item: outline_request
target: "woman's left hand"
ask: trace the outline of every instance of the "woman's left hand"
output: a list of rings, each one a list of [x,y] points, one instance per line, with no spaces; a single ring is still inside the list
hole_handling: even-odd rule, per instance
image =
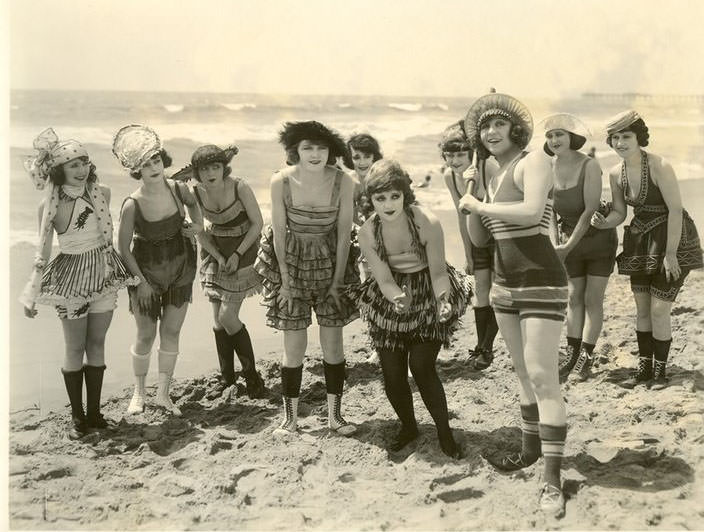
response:
[[[184,221],[183,226],[181,230],[181,233],[188,238],[192,238],[203,230],[203,227],[200,225],[192,222]]]
[[[437,304],[438,320],[442,323],[447,321],[451,316],[452,312],[452,308],[447,298],[447,294],[444,290],[437,298]]]
[[[341,311],[342,307],[341,298],[342,297],[340,293],[341,285],[335,282],[333,282],[330,287],[325,297],[331,297],[335,306],[338,311]]]
[[[676,253],[667,253],[663,259],[663,264],[662,266],[664,270],[666,278],[669,282],[673,282],[680,278],[681,273],[681,269],[679,265]]]

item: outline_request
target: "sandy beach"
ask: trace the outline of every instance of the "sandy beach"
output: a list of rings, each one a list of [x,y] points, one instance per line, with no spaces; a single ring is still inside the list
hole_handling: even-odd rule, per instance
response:
[[[249,400],[241,386],[227,397],[211,400],[205,395],[216,379],[210,308],[198,288],[182,336],[173,397],[185,414],[182,419],[170,417],[152,407],[140,416],[123,416],[130,394],[130,368],[126,350],[135,332],[123,293],[108,336],[103,411],[117,426],[72,443],[63,434],[70,419],[60,374],[62,342],[60,324],[50,309],[44,308],[36,320],[24,320],[18,308],[11,316],[10,525],[12,529],[434,529],[704,529],[703,477],[704,409],[701,353],[704,348],[703,272],[692,272],[673,310],[673,340],[670,388],[660,392],[620,387],[635,364],[634,306],[626,277],[613,275],[607,293],[604,328],[596,350],[599,364],[591,381],[565,384],[569,429],[563,473],[568,515],[560,521],[547,520],[535,510],[542,462],[514,474],[500,474],[483,457],[520,444],[517,384],[502,339],[497,339],[496,361],[484,374],[467,370],[466,349],[476,341],[471,310],[452,347],[440,353],[439,368],[446,390],[452,426],[465,454],[456,462],[441,454],[430,417],[413,387],[421,438],[399,453],[388,453],[384,447],[398,426],[385,396],[379,367],[365,362],[369,350],[361,321],[345,328],[348,375],[343,411],[348,420],[358,424],[359,432],[349,439],[327,432],[322,355],[312,326],[300,407],[300,434],[281,440],[271,434],[281,415],[279,370],[281,335],[263,326],[263,310],[255,299],[249,300],[241,313],[251,332],[268,395],[262,400]],[[11,301],[15,301],[31,259],[31,246],[19,244],[11,248]],[[462,264],[453,212],[440,211],[450,262]],[[692,200],[702,192],[700,182],[683,182],[683,195],[696,221],[704,219]],[[154,397],[156,373],[151,371],[149,394]]]

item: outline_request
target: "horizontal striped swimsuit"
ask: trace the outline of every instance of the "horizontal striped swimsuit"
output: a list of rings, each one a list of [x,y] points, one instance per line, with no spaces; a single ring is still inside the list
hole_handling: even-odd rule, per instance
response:
[[[507,222],[482,215],[482,222],[491,233],[495,241],[494,262],[495,276],[490,295],[491,303],[496,312],[518,314],[520,318],[533,317],[562,321],[565,315],[568,297],[566,272],[554,249],[549,237],[549,228],[552,216],[552,199],[550,194],[546,201],[542,217],[537,225],[521,225]],[[522,153],[507,169],[495,192],[488,191],[485,201],[498,204],[517,204],[523,202],[523,192],[514,183],[514,173],[516,165],[526,153]]]

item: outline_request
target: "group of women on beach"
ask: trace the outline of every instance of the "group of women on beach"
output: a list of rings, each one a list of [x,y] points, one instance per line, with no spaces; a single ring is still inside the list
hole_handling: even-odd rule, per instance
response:
[[[378,141],[366,133],[347,140],[317,121],[286,122],[279,136],[288,164],[271,178],[271,224],[264,228],[257,199],[244,179],[230,175],[236,147],[199,146],[187,167],[168,179],[164,171],[173,163],[156,132],[143,125],[126,125],[114,135],[113,154],[140,186],[122,202],[116,251],[113,246],[109,188],[99,183],[86,149],[75,140],[60,140],[50,128],[34,139],[35,155],[24,164],[38,188],[47,189],[39,210],[40,242],[31,277],[21,299],[28,317],[36,315],[35,303],[55,305],[63,326],[66,348],[62,371],[72,410],[71,439],[109,425],[100,412],[105,339],[120,288],[127,287],[138,334],[129,350],[136,380],[128,414],[143,412],[146,400],[145,381],[158,332],[156,404],[177,416],[182,414],[168,394],[179,351],[179,337],[197,273],[213,310],[213,331],[222,379],[212,397],[236,383],[235,354],[250,398],[261,398],[265,384],[257,371],[252,341],[238,313],[244,298],[261,292],[269,326],[283,331],[284,347],[281,375],[284,415],[275,435],[295,434],[308,327],[314,310],[319,325],[330,430],[347,437],[357,430],[341,413],[345,371],[342,328],[361,315],[381,366],[386,394],[401,424],[388,449],[398,451],[419,436],[407,374],[409,370],[435,423],[441,451],[456,459],[462,455],[450,428],[445,393],[435,367],[440,347],[448,344],[473,296],[478,341],[467,363],[480,372],[493,364],[493,341],[500,330],[518,375],[522,426],[522,451],[491,460],[499,470],[518,470],[545,457],[539,508],[558,517],[565,513],[560,474],[567,424],[560,384],[573,370],[579,381],[588,379],[602,320],[605,288],[616,262],[620,273],[630,275],[637,310],[636,335],[641,358],[631,384],[647,383],[653,389],[664,388],[670,341],[670,308],[689,270],[703,266],[696,227],[682,206],[675,174],[664,158],[645,151],[649,130],[636,111],[623,112],[607,123],[607,142],[623,160],[609,171],[612,203],[600,203],[602,173],[596,160],[578,151],[587,141],[578,118],[564,113],[543,119],[544,150],[525,152],[535,128],[528,108],[510,95],[491,93],[476,100],[464,118],[443,132],[440,147],[446,166],[444,178],[455,205],[467,264],[463,272],[446,263],[442,228],[437,218],[415,199],[411,179],[398,162],[383,158]],[[616,227],[625,220],[627,203],[634,207],[634,219],[624,232],[623,252],[617,257]],[[561,360],[557,353],[566,314],[568,348]],[[54,231],[61,253],[49,261]],[[86,385],[86,411],[83,407],[83,380]]]

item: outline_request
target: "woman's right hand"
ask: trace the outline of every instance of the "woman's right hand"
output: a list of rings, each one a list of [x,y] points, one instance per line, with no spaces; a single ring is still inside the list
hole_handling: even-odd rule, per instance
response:
[[[590,221],[591,225],[598,229],[602,229],[606,228],[607,221],[605,216],[599,212],[595,211],[592,216]]]
[[[24,313],[25,317],[30,318],[35,318],[38,312],[34,304],[30,307],[24,306]]]
[[[137,286],[136,293],[137,299],[137,303],[140,310],[146,313],[151,305],[152,300],[155,293],[152,287],[146,280],[142,280]]]
[[[407,286],[403,285],[401,293],[393,297],[394,310],[398,313],[403,313],[407,312],[410,308],[411,300],[411,296]]]

